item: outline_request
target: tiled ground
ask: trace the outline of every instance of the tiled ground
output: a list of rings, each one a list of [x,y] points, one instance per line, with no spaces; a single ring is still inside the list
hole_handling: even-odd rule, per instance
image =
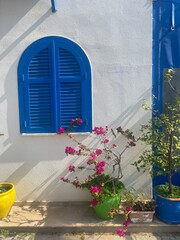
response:
[[[122,239],[129,240],[180,240],[180,233],[165,233],[167,234],[161,233],[135,233],[125,236],[127,237],[120,238],[119,236],[112,234],[84,234],[86,233],[78,234],[50,234],[26,233],[22,233],[20,234],[11,234],[0,235],[0,240],[118,240]]]
[[[116,228],[121,226],[123,222],[122,216],[117,216],[117,218],[109,221],[104,221],[97,218],[92,208],[90,208],[85,204],[64,204],[55,206],[50,205],[22,206],[14,206],[7,218],[0,220],[0,240],[56,240],[60,239],[63,240],[117,240],[121,238],[114,234]],[[130,235],[120,239],[133,240],[180,240],[180,225],[169,225],[162,222],[155,218],[152,223],[132,224],[131,223],[127,233]],[[11,232],[16,232],[16,234],[8,234]]]

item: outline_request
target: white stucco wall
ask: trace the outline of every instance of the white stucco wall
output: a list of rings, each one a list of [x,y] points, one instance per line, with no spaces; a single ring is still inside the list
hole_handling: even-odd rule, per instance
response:
[[[84,49],[90,60],[92,69],[93,95],[93,122],[94,126],[104,125],[115,126],[121,125],[130,128],[136,132],[139,128],[139,124],[144,122],[148,117],[141,107],[142,100],[151,98],[152,32],[152,5],[150,0],[57,0],[57,13],[51,13],[51,0],[0,0],[0,132],[5,133],[0,139],[0,181],[9,181],[15,183],[17,194],[17,201],[80,201],[89,199],[89,193],[75,189],[69,185],[59,182],[58,176],[64,175],[70,160],[65,156],[64,149],[69,142],[64,136],[22,136],[19,131],[18,97],[17,88],[17,67],[20,56],[26,47],[34,41],[42,37],[51,35],[64,36],[76,42]],[[146,175],[138,174],[133,167],[129,165],[130,161],[134,160],[142,150],[141,145],[123,161],[124,175],[123,181],[127,186],[132,185],[138,189],[145,189],[149,193],[151,189],[150,178]],[[87,135],[81,136],[84,140]]]

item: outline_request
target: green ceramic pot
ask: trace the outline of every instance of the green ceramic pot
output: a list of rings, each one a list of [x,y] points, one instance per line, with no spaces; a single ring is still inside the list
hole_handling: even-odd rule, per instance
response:
[[[111,218],[108,214],[111,210],[113,208],[118,209],[121,202],[121,195],[119,194],[116,195],[112,197],[109,197],[104,200],[104,202],[100,203],[95,207],[94,206],[94,210],[96,214],[100,219],[107,220],[111,219]]]

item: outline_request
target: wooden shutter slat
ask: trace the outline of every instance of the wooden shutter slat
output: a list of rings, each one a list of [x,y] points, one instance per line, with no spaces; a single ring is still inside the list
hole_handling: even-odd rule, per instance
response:
[[[80,66],[75,56],[71,53],[65,49],[59,48],[59,60],[58,58],[59,64],[59,75],[60,77],[64,76],[68,77],[69,76],[79,76],[81,75],[81,71]]]
[[[49,53],[49,49],[47,48],[45,49],[44,49],[35,55],[32,59],[29,65],[28,74],[29,78],[42,77],[50,77],[50,64]]]
[[[30,127],[39,128],[48,126],[52,126],[52,118],[51,99],[51,94],[50,83],[48,84],[40,83],[42,84],[36,83],[30,83],[29,86],[29,105],[30,123]]]
[[[66,83],[62,82],[64,83],[60,83],[60,106],[61,122],[61,126],[65,127],[65,128],[69,126],[70,122],[71,119],[80,118],[82,118],[82,105],[81,98],[82,100],[81,84],[80,82],[76,83]]]

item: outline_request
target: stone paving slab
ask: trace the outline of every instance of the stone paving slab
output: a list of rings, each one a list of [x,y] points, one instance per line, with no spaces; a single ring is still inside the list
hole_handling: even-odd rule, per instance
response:
[[[100,234],[87,234],[83,233],[79,234],[52,234],[32,233],[23,233],[19,234],[6,234],[4,235],[0,234],[0,240],[118,240],[122,239],[127,240],[180,240],[180,233],[169,233],[163,234],[165,233],[132,233],[122,238],[114,234],[104,234],[106,233]]]
[[[122,226],[123,220],[123,216],[118,216],[114,219],[109,221],[105,221],[98,219],[93,210],[93,209],[84,204],[67,204],[63,205],[55,206],[47,205],[43,205],[29,206],[25,205],[21,206],[13,206],[11,211],[7,218],[0,220],[0,229],[6,229],[10,231],[20,232],[37,233],[84,233],[114,233],[116,228]],[[155,218],[152,223],[130,224],[130,227],[128,229],[128,233],[139,232],[157,232],[166,233],[180,232],[180,225],[169,225],[162,222]]]

